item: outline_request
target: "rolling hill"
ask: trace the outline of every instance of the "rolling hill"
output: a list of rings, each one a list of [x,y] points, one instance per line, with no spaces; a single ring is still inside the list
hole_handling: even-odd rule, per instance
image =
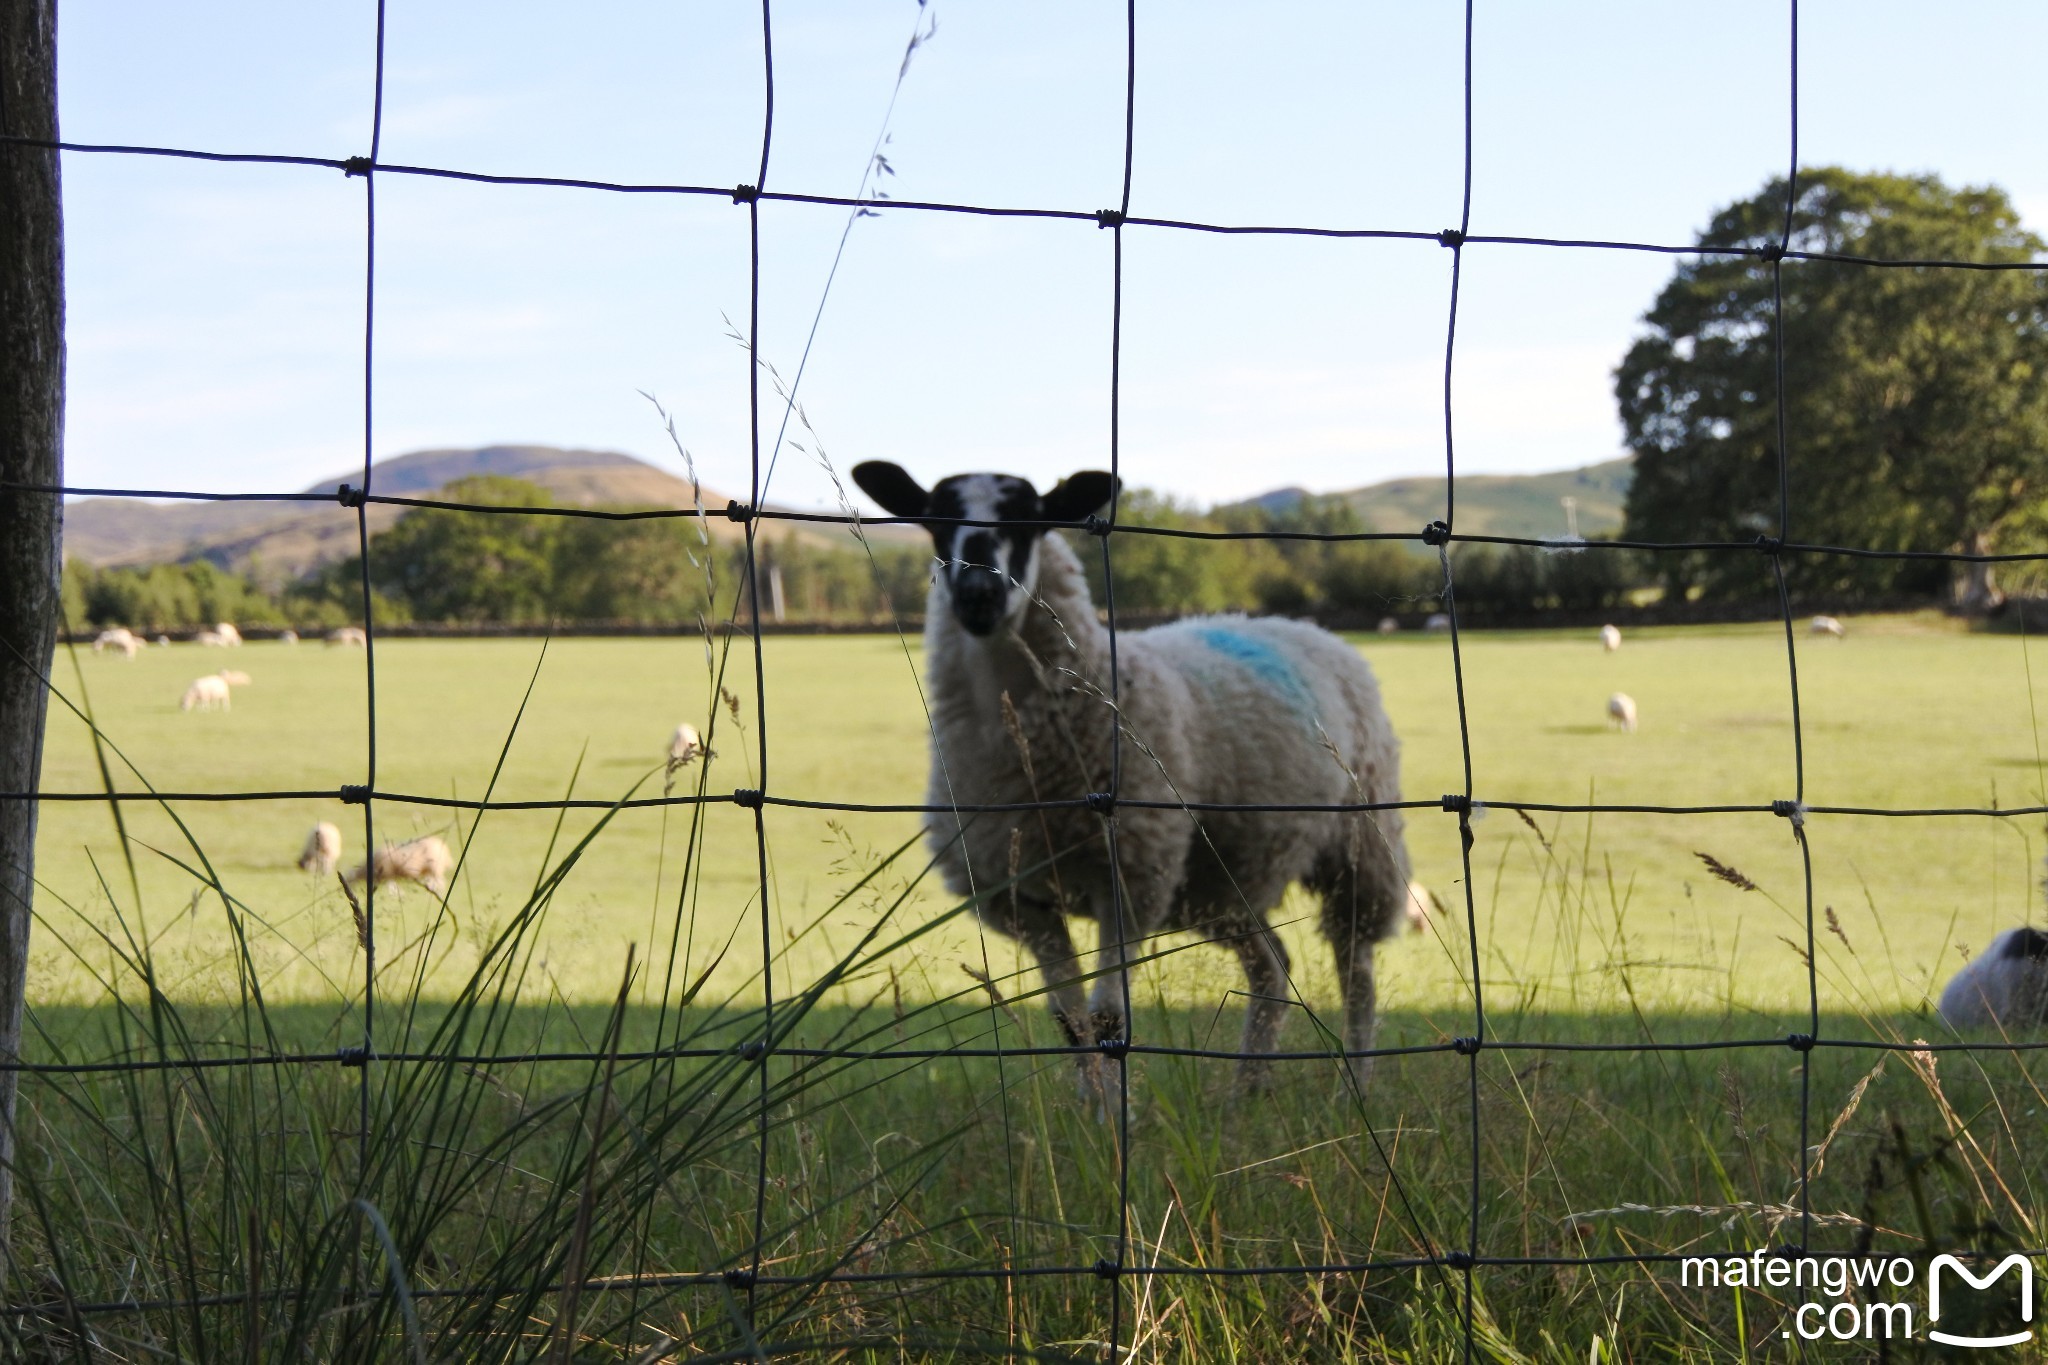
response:
[[[93,497],[66,506],[64,535],[66,556],[97,566],[134,566],[205,559],[273,586],[355,552],[358,536],[354,513],[332,502],[153,502]],[[627,454],[528,445],[418,451],[377,463],[374,488],[386,494],[423,496],[467,475],[492,474],[525,479],[548,489],[562,504],[690,507],[693,495],[688,482]],[[1470,533],[1555,536],[1567,529],[1561,498],[1575,498],[1578,531],[1587,536],[1618,531],[1633,464],[1624,458],[1565,471],[1525,476],[1473,475],[1459,478],[1458,528]],[[1445,480],[1425,477],[1394,480],[1332,494],[1353,504],[1370,530],[1416,531],[1444,513]],[[394,523],[405,509],[374,504],[366,510],[372,534]],[[1299,488],[1282,488],[1248,501],[1272,507],[1284,507],[1307,494]],[[914,527],[875,527],[874,539],[910,544],[922,536]],[[834,545],[845,541],[838,531],[798,527],[789,532]],[[345,473],[315,484],[308,493],[326,494],[357,476]],[[705,487],[701,496],[707,509],[723,509],[728,495]],[[716,517],[709,523],[716,535],[738,536],[739,526]]]

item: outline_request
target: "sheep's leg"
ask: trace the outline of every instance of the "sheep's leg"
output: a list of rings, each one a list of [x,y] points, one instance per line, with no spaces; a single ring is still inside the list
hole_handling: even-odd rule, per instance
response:
[[[1051,906],[1032,906],[1032,913],[1013,929],[1014,934],[1036,960],[1045,983],[1047,998],[1054,1019],[1068,1042],[1085,1048],[1094,1042],[1086,996],[1079,978],[1080,961],[1063,915]]]
[[[1289,1002],[1289,958],[1282,943],[1262,915],[1242,908],[1228,915],[1218,926],[1241,962],[1247,981],[1247,1011],[1240,1049],[1238,1082],[1245,1091],[1256,1093],[1265,1089],[1270,1079],[1270,1064],[1261,1058],[1275,1051]]]
[[[1380,831],[1367,822],[1355,847],[1359,862],[1335,858],[1318,868],[1312,886],[1322,897],[1321,926],[1334,951],[1345,1008],[1345,1048],[1354,1054],[1374,1046],[1376,1022],[1375,944],[1405,905],[1407,900],[1405,859],[1395,856],[1393,843],[1380,837]],[[1373,1068],[1371,1057],[1351,1057],[1350,1067],[1361,1092],[1369,1082]]]

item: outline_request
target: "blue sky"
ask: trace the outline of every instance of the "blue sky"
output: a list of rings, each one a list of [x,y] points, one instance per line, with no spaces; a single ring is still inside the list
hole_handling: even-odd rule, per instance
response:
[[[747,486],[747,357],[726,332],[748,316],[747,213],[726,200],[482,186],[387,175],[379,179],[375,453],[517,441],[618,449],[679,469],[644,390],[662,399],[708,484]],[[224,490],[294,489],[358,465],[362,454],[363,185],[331,171],[74,154],[65,159],[70,338],[69,482]],[[1440,376],[1451,257],[1433,244],[1228,237],[1134,228],[1126,230],[1121,463],[1128,479],[1207,503],[1292,484],[1328,490],[1443,468]],[[1139,4],[1133,214],[1224,223],[1440,230],[1458,220],[1462,154],[1462,5],[1404,4]],[[800,395],[833,464],[894,457],[924,475],[992,467],[1044,480],[1108,462],[1111,234],[1083,225],[893,211],[855,225]],[[1474,25],[1473,231],[1689,243],[1717,206],[1751,193],[1788,163],[1788,22],[1784,0],[1699,6],[1478,0]],[[490,172],[726,186],[757,179],[762,117],[760,8],[734,0],[549,6],[389,0],[383,160]],[[374,6],[97,0],[62,11],[61,121],[68,140],[340,156],[369,150]],[[1124,28],[1120,5],[934,3],[937,30],[904,79],[887,149],[898,198],[1092,211],[1117,204],[1122,167]],[[1991,2],[1962,7],[1807,0],[1800,25],[1801,160],[2001,184],[2036,230],[2048,229],[2048,173],[2033,70],[2048,45],[2048,5]],[[1468,248],[1459,315],[1456,426],[1462,472],[1554,470],[1620,453],[1608,377],[1672,262],[1643,254],[1511,247]],[[845,195],[858,186],[918,10],[890,3],[777,3],[773,189]],[[843,209],[764,204],[761,356],[793,374],[845,220]],[[771,496],[822,506],[831,489],[809,450],[784,452]]]

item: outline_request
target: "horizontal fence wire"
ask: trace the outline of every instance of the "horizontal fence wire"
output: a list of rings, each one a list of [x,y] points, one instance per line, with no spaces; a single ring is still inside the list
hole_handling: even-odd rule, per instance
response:
[[[758,178],[753,185],[711,186],[500,174],[381,161],[383,6],[378,4],[377,87],[369,155],[342,158],[4,137],[0,143],[77,154],[337,171],[365,182],[364,482],[331,492],[233,492],[32,484],[5,486],[55,497],[332,504],[355,513],[369,669],[367,781],[338,790],[0,792],[0,801],[185,804],[332,799],[363,806],[369,835],[377,803],[471,811],[602,811],[728,805],[753,811],[764,974],[774,969],[764,820],[769,809],[956,816],[1085,809],[1101,814],[1114,851],[1117,808],[1216,813],[1352,813],[1440,809],[1460,822],[1474,1017],[1472,1035],[1407,1046],[1267,1052],[1172,1046],[1125,1037],[1092,1045],[809,1047],[774,1041],[775,996],[770,975],[759,1038],[726,1046],[476,1052],[379,1049],[373,1024],[377,990],[375,938],[366,938],[362,1044],[322,1051],[0,1064],[0,1068],[47,1082],[124,1073],[337,1065],[362,1071],[359,1135],[370,1136],[370,1066],[631,1065],[734,1058],[760,1070],[752,1244],[728,1266],[512,1286],[414,1287],[412,1298],[487,1300],[518,1293],[650,1292],[712,1286],[746,1290],[750,1322],[757,1288],[1059,1278],[1105,1282],[1112,1360],[1126,1346],[1122,1281],[1352,1275],[1424,1269],[1461,1276],[1464,1358],[1474,1358],[1476,1272],[1487,1268],[1667,1265],[1695,1258],[1674,1251],[1515,1257],[1482,1249],[1482,1119],[1477,1062],[1482,1052],[1639,1055],[1756,1050],[2019,1054],[2048,1049],[2048,1041],[1935,1042],[1825,1036],[1821,1027],[1808,818],[2009,818],[2048,815],[2048,805],[1902,808],[1806,804],[1794,619],[1783,564],[1797,555],[1986,565],[2048,562],[2048,551],[2000,553],[1870,548],[1793,539],[1784,375],[1782,282],[1788,263],[1831,263],[1875,270],[2043,271],[2048,262],[1886,258],[1800,249],[1793,241],[1798,181],[1798,1],[1790,0],[1789,165],[1782,230],[1768,242],[1679,244],[1470,232],[1473,9],[1465,5],[1463,203],[1456,229],[1233,224],[1141,216],[1129,211],[1138,50],[1135,4],[1127,6],[1123,194],[1118,209],[1076,210],[839,196],[766,188],[772,147],[774,70],[772,0],[762,0],[764,87],[768,94]],[[761,286],[759,227],[764,204],[1066,222],[1110,233],[1115,260],[1109,406],[1111,474],[1117,473],[1124,232],[1128,229],[1432,245],[1451,252],[1452,282],[1444,351],[1445,518],[1412,532],[1228,530],[1135,525],[1107,517],[1026,523],[796,511],[764,505],[758,364],[750,367],[751,466],[748,501],[674,509],[521,508],[373,492],[376,181],[389,176],[479,184],[727,200],[746,209],[752,245],[748,350],[758,341]],[[758,603],[747,627],[754,657],[759,788],[607,801],[462,799],[386,790],[376,784],[375,642],[366,509],[373,505],[465,515],[577,518],[606,521],[721,520],[743,528],[748,592],[757,592],[756,533],[763,523],[937,528],[1006,526],[1082,532],[1101,539],[1108,638],[1113,659],[1118,635],[1111,540],[1129,534],[1203,541],[1408,542],[1435,548],[1442,564],[1465,790],[1430,801],[1259,804],[1131,799],[1119,791],[1121,727],[1116,727],[1109,790],[1063,799],[981,804],[849,802],[784,796],[767,788],[766,675]],[[1319,1064],[1445,1054],[1465,1058],[1469,1160],[1467,1246],[1442,1250],[1416,1227],[1431,1255],[1323,1263],[1202,1266],[1132,1263],[1130,1233],[1129,1083],[1119,1085],[1116,1254],[1093,1263],[781,1273],[765,1268],[764,1213],[769,1174],[768,1062],[889,1064],[954,1059],[1030,1060],[1108,1055],[1122,1069],[1132,1056]],[[1777,292],[1770,319],[1776,369],[1778,527],[1752,540],[1669,541],[1532,537],[1458,532],[1452,391],[1462,254],[1484,248],[1544,248],[1756,261],[1770,269]],[[1571,553],[1589,550],[1759,555],[1773,566],[1786,639],[1796,789],[1791,799],[1708,805],[1480,800],[1474,789],[1453,548],[1468,543]],[[1489,809],[1545,814],[1766,815],[1787,819],[1805,864],[1806,1030],[1792,1034],[1683,1041],[1576,1042],[1492,1036],[1487,1023],[1471,868],[1472,824]],[[208,1296],[0,1304],[0,1318],[79,1317],[238,1307],[291,1300],[311,1291],[297,1285]],[[1864,1255],[1813,1245],[1810,1068],[1800,1067],[1799,1237],[1769,1254],[1806,1260]],[[831,1353],[843,1344],[810,1342],[758,1348],[774,1354]],[[1916,1247],[1891,1254],[1913,1259],[1935,1254]],[[1707,1259],[1764,1254],[1703,1251]]]

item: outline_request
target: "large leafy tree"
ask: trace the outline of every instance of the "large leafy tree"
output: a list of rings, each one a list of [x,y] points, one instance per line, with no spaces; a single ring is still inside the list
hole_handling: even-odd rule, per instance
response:
[[[428,620],[529,622],[547,619],[554,606],[554,547],[560,531],[558,518],[416,508],[371,542],[371,579],[379,590],[408,603],[414,615]],[[437,496],[449,501],[517,509],[540,509],[555,505],[546,490],[523,480],[481,474],[450,482]]]
[[[1627,506],[1627,536],[1661,540],[1746,540],[1778,530],[1779,499],[1776,346],[1783,349],[1791,540],[1873,549],[1986,552],[2033,539],[2041,522],[2034,512],[2048,490],[2048,278],[2042,271],[1786,259],[1781,308],[1774,307],[1773,268],[1758,256],[1707,255],[1685,262],[1660,294],[1616,375],[1616,398],[1637,467]],[[1829,168],[1800,172],[1790,248],[1888,262],[2033,263],[2045,248],[1997,188],[1950,189],[1935,178],[1861,174]],[[1935,589],[1946,572],[1939,563],[1804,556],[1790,565],[1801,589],[1833,593]],[[1718,213],[1700,238],[1701,247],[1767,249],[1781,241],[1787,187],[1782,179]],[[1761,580],[1758,560],[1725,552],[1656,556],[1670,586],[1727,597],[1753,590]],[[1997,601],[1990,575],[1980,568],[1954,574],[1957,600],[1980,609]]]

